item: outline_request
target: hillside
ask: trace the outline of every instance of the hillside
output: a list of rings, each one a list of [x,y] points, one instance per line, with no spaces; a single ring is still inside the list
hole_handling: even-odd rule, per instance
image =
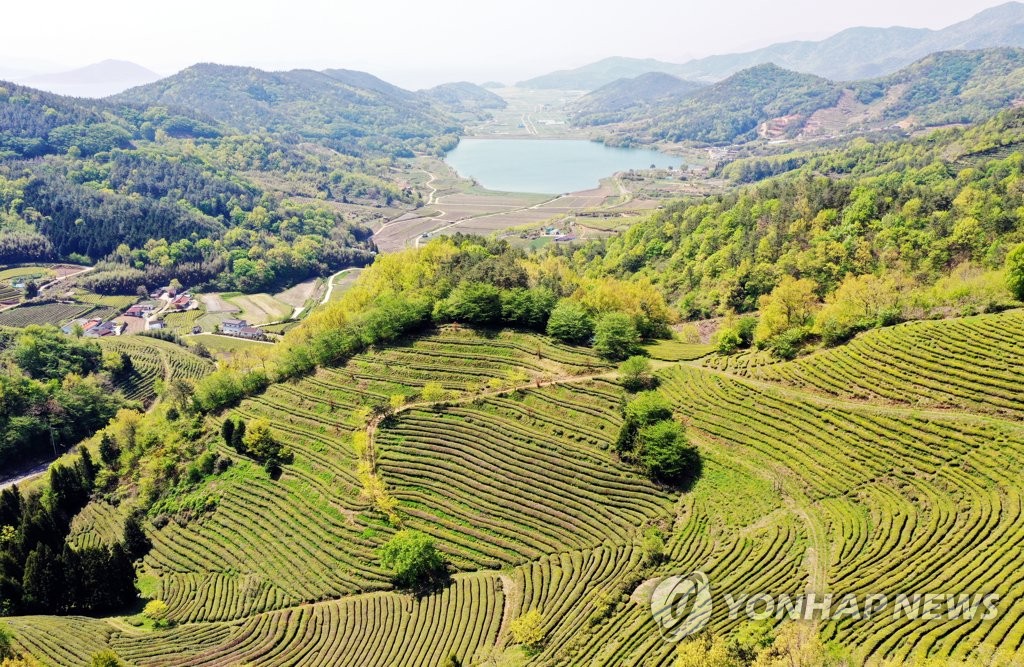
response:
[[[662,97],[647,106],[636,107],[618,125],[608,126],[606,143],[694,142],[708,144],[740,143],[757,139],[760,124],[774,118],[806,118],[819,109],[833,106],[840,100],[841,90],[837,85],[818,77],[787,71],[772,65],[762,65],[736,74],[722,82],[697,90],[690,95]],[[581,113],[575,122],[593,124],[603,117]],[[800,124],[794,123],[788,132],[800,129]]]
[[[503,98],[484,87],[468,82],[458,82],[442,84],[419,92],[452,113],[477,113],[507,108],[508,104]]]
[[[343,152],[405,153],[411,150],[434,151],[459,130],[458,125],[427,101],[367,74],[345,70],[268,72],[252,68],[199,64],[154,83],[129,90],[110,99],[114,102],[191,109],[244,132],[264,130],[277,133],[292,133]]]
[[[656,60],[620,57],[611,57],[578,68],[558,71],[516,83],[518,87],[537,89],[572,90],[594,91],[621,79],[631,79],[650,72],[664,73],[679,77],[684,66]]]
[[[628,58],[611,58],[570,70],[563,70],[521,82],[521,87],[592,91],[623,77],[632,78],[648,72],[661,72],[692,81],[717,82],[743,70],[770,63],[792,70],[838,81],[851,81],[888,75],[928,55],[941,51],[1003,47],[1024,47],[1024,3],[1010,2],[984,11],[962,22],[937,30],[898,27],[886,28],[859,27],[848,29],[822,41],[800,41],[781,43],[745,53],[715,55],[679,64]]]
[[[106,60],[101,62],[68,71],[34,75],[20,79],[20,84],[67,96],[97,98],[113,95],[130,88],[151,83],[159,79],[160,75],[136,63],[114,60]]]
[[[611,115],[603,105],[597,108],[605,113],[590,111],[586,103],[601,91],[582,98],[580,110],[571,117],[579,126],[603,126],[609,143],[693,142],[705,144],[743,143],[758,139],[811,139],[880,130],[904,132],[927,127],[979,121],[1024,99],[1024,49],[990,49],[986,50],[945,52],[931,55],[887,77],[848,83],[837,83],[767,65],[756,66],[689,95],[665,96]]]
[[[676,103],[701,89],[703,85],[681,80],[667,73],[651,72],[633,78],[616,80],[576,100],[570,107],[570,118],[573,123],[580,125],[596,126],[621,121],[627,118],[649,113],[651,109],[663,105]]]
[[[0,84],[0,204],[7,216],[0,234],[1,262],[70,259],[100,264],[88,278],[89,287],[106,293],[135,294],[140,285],[152,289],[175,278],[193,286],[214,281],[223,288],[258,291],[370,261],[374,248],[358,216],[365,211],[378,217],[382,206],[415,202],[415,194],[394,184],[387,167],[307,145],[297,146],[267,134],[236,135],[232,129],[191,112],[67,98],[11,84]],[[346,214],[317,200],[346,204]]]

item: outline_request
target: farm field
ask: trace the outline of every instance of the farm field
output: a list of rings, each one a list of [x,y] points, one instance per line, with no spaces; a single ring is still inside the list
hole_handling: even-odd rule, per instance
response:
[[[23,327],[35,324],[41,325],[46,324],[61,325],[73,320],[85,317],[96,317],[105,319],[117,314],[117,310],[109,307],[75,302],[71,303],[54,302],[52,303],[23,305],[0,312],[0,326]]]
[[[256,325],[279,321],[290,317],[293,311],[292,306],[268,294],[243,294],[235,292],[218,294],[214,293],[198,295],[198,298],[205,308],[205,313],[197,319],[196,323],[203,327],[203,331],[211,331],[226,319],[244,319],[251,325]]]
[[[215,498],[212,511],[147,529],[154,545],[140,571],[154,597],[167,602],[174,629],[135,629],[120,620],[17,617],[9,620],[17,644],[56,664],[77,664],[100,648],[111,648],[131,665],[436,665],[453,653],[465,664],[560,665],[673,665],[675,646],[662,639],[648,605],[653,588],[666,576],[701,570],[719,594],[884,593],[998,593],[1003,599],[995,621],[901,620],[887,616],[821,624],[823,638],[857,648],[854,665],[870,658],[902,665],[925,654],[957,665],[992,643],[1007,647],[1006,660],[1019,660],[1024,638],[1024,556],[1018,546],[1024,539],[1024,437],[1018,395],[1005,390],[1024,381],[1018,341],[1024,312],[908,324],[869,332],[840,347],[781,364],[750,353],[720,358],[706,346],[670,341],[651,346],[659,387],[701,452],[702,474],[689,491],[659,486],[614,455],[624,396],[611,369],[585,349],[556,345],[543,336],[505,332],[487,336],[454,327],[355,357],[343,366],[272,387],[231,410],[236,419],[266,418],[296,456],[275,482],[257,464],[218,444],[235,465],[181,502]],[[368,461],[385,486],[401,525],[429,533],[457,572],[449,587],[418,598],[393,592],[375,554],[397,529],[366,489],[359,463]],[[117,532],[117,507],[93,502],[72,526],[76,544],[102,544]],[[509,623],[533,610],[540,612],[546,641],[534,654],[526,654],[510,639]],[[641,540],[650,527],[664,535],[664,561],[646,563]],[[741,624],[721,604],[711,616],[710,631],[729,634]],[[879,348],[889,355],[890,376],[872,375],[870,355]],[[393,417],[373,427],[371,409],[384,401],[398,407]],[[826,381],[846,368],[860,368],[844,377],[849,393]],[[960,348],[970,364],[938,362]],[[938,367],[945,374],[941,390],[929,380]]]
[[[237,351],[251,349],[255,347],[267,345],[271,343],[261,341],[257,341],[217,334],[209,333],[204,333],[188,336],[187,341],[200,344],[215,354],[217,353],[230,354]]]
[[[147,336],[122,335],[97,339],[103,349],[120,352],[130,357],[133,367],[132,373],[117,384],[117,388],[121,390],[128,399],[151,403],[156,397],[156,382],[160,381],[165,383],[172,379],[179,378],[187,380],[195,380],[213,370],[213,363],[180,346],[170,342]]]

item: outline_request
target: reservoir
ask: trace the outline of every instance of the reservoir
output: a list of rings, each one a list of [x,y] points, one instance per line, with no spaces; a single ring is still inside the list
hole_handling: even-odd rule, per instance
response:
[[[446,155],[445,161],[464,178],[473,178],[483,187],[495,191],[558,194],[598,188],[600,179],[608,177],[617,172],[633,169],[649,169],[652,164],[659,168],[679,168],[683,159],[649,149],[609,147],[599,143],[585,140],[531,139],[489,139],[463,138],[457,147]]]

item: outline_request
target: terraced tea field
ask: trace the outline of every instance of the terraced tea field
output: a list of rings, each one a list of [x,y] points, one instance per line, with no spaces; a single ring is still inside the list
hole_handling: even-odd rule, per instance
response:
[[[111,308],[94,304],[53,302],[55,303],[23,305],[0,312],[0,326],[19,327],[50,324],[59,326],[76,319],[87,317],[109,318],[116,315],[117,311]]]
[[[278,481],[232,451],[234,466],[194,493],[214,509],[149,531],[154,547],[140,570],[179,625],[166,631],[134,628],[119,620],[18,617],[9,621],[17,643],[53,664],[82,664],[99,648],[112,648],[130,665],[438,665],[452,653],[466,664],[672,666],[675,646],[663,640],[649,609],[651,591],[667,575],[703,571],[717,596],[751,594],[998,593],[1002,600],[995,620],[915,620],[884,615],[822,623],[821,636],[852,649],[855,665],[870,657],[902,664],[917,656],[957,665],[985,646],[1002,646],[1007,665],[1024,659],[1024,427],[1020,422],[1021,350],[1023,313],[1011,313],[911,324],[861,335],[850,344],[783,364],[756,353],[698,359],[707,348],[666,344],[655,357],[660,388],[702,453],[702,475],[687,492],[658,486],[614,455],[623,395],[609,369],[586,350],[558,345],[543,337],[508,332],[489,337],[453,329],[357,357],[344,366],[271,388],[232,411],[247,420],[265,416],[296,454]],[[393,592],[375,553],[396,529],[364,492],[359,461],[370,461],[394,502],[400,524],[431,534],[457,572],[449,588],[418,598]],[[94,502],[72,525],[75,544],[105,543],[120,521],[115,507]],[[512,642],[511,622],[534,609],[541,613],[545,643],[528,656]],[[664,561],[647,563],[641,538],[651,526],[664,536]],[[740,623],[721,603],[711,617],[710,631],[728,636]],[[371,420],[371,406],[388,402],[398,406],[391,420]],[[876,373],[883,358],[891,372]]]
[[[199,378],[213,370],[213,363],[199,356],[188,349],[170,342],[146,336],[118,336],[97,339],[103,349],[120,352],[130,357],[133,367],[131,374],[119,382],[117,386],[128,399],[148,403],[156,398],[156,381],[166,382],[175,378],[194,380]]]

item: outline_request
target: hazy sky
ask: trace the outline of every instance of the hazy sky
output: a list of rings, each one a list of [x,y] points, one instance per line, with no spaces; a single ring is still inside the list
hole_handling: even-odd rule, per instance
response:
[[[940,28],[1001,3],[993,0],[864,0],[836,3],[813,0],[516,0],[501,2],[490,0],[180,0],[156,3],[145,0],[10,0],[4,8],[4,38],[0,46],[0,69],[15,69],[40,60],[63,66],[79,66],[109,58],[132,60],[166,75],[199,61],[251,65],[271,69],[341,67],[366,70],[404,86],[415,87],[457,79],[511,81],[615,55],[658,58],[679,63],[697,56],[746,50],[789,39],[818,39],[855,25]]]

